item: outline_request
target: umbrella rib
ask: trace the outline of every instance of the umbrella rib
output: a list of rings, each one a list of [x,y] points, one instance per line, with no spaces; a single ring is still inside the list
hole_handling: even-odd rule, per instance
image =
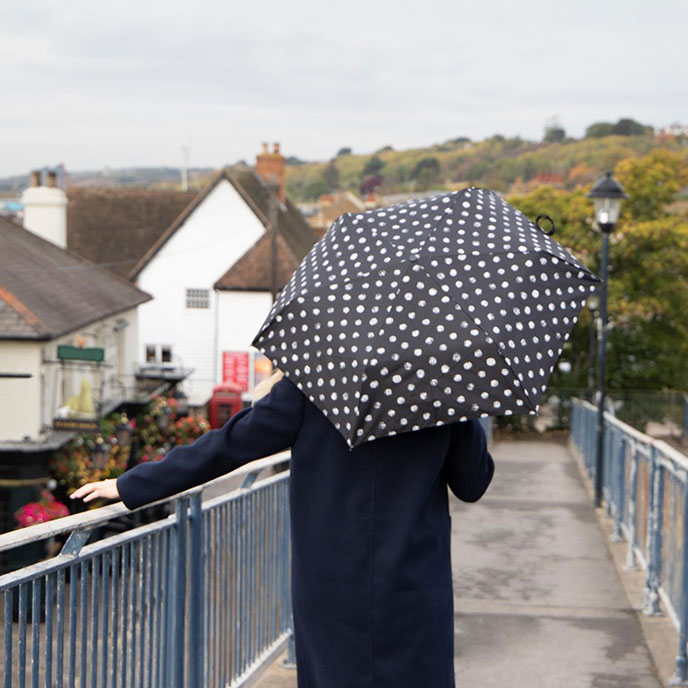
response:
[[[515,378],[519,380],[519,386],[522,391],[525,398],[523,401],[527,403],[531,410],[536,410],[534,405],[520,376],[514,369],[512,365],[504,359],[504,355],[497,345],[497,349],[504,363],[512,373]],[[479,324],[475,322],[473,316],[466,312],[462,305],[449,294],[445,294],[461,311],[469,319],[473,322],[475,326],[482,330],[485,335],[489,338],[488,341],[494,341],[491,335]],[[439,286],[441,291],[445,293],[441,283],[422,265],[424,273]]]

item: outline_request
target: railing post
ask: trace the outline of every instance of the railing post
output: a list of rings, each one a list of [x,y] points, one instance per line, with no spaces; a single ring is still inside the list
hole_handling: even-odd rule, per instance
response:
[[[176,500],[175,505],[175,521],[176,559],[175,576],[173,580],[173,585],[175,589],[175,603],[173,633],[173,675],[172,687],[177,688],[185,688],[186,683],[184,673],[186,616],[185,615],[186,591],[186,568],[187,564],[186,535],[188,497],[183,497]]]
[[[648,510],[648,536],[647,559],[648,563],[644,593],[644,615],[661,615],[658,592],[661,563],[661,534],[663,517],[664,473],[659,462],[659,451],[652,445],[651,452],[651,479],[649,484],[650,502]]]
[[[204,599],[203,580],[203,538],[202,515],[202,491],[191,496],[190,503],[191,507],[190,544],[190,567],[189,634],[192,641],[189,645],[189,688],[203,688],[203,649],[205,644],[203,634],[204,627],[203,608]]]
[[[286,657],[282,659],[281,665],[283,668],[292,669],[296,669],[296,664],[295,647],[293,625],[293,621],[291,622],[292,629],[287,642],[287,653]]]
[[[177,591],[175,586],[177,561],[176,546],[176,540],[174,530],[167,531],[166,574],[164,582],[164,606],[165,614],[164,629],[161,629],[164,641],[163,650],[163,686],[173,686],[173,675],[172,666],[174,650],[173,646],[174,630],[174,611],[176,607],[176,599]]]
[[[603,478],[604,482],[603,491],[603,496],[606,501],[605,506],[605,516],[609,519],[612,515],[613,489],[614,482],[613,467],[614,451],[613,453],[614,440],[616,433],[616,428],[607,422],[605,425],[604,450],[604,461]]]
[[[631,438],[630,443],[631,464],[629,504],[629,532],[627,558],[624,568],[627,570],[633,570],[637,569],[634,549],[638,546],[636,521],[637,491],[638,462],[637,447],[637,442]]]
[[[616,453],[616,470],[615,474],[616,480],[615,516],[614,529],[611,536],[611,540],[615,542],[624,541],[622,528],[624,500],[625,496],[625,466],[626,444],[626,437],[621,433],[619,433],[619,447]]]
[[[589,477],[594,480],[595,472],[595,448],[597,443],[598,429],[596,421],[596,417],[594,413],[590,412],[588,415],[588,448],[586,452],[586,460]]]
[[[681,599],[678,655],[676,659],[676,667],[674,676],[670,680],[669,685],[676,686],[688,686],[688,657],[686,652],[688,640],[688,473],[684,471],[684,503],[683,526],[683,557],[681,579]]]

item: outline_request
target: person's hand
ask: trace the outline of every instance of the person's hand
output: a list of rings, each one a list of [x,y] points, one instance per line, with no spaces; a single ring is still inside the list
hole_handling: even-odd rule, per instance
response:
[[[120,498],[116,483],[116,479],[107,479],[105,480],[88,483],[81,486],[70,495],[70,499],[82,498],[85,503],[97,498],[114,499]]]

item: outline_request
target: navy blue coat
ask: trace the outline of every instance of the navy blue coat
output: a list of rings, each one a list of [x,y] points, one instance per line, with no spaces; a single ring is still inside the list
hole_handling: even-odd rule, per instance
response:
[[[130,509],[218,477],[248,462],[291,447],[290,506],[292,537],[292,587],[298,688],[454,688],[454,628],[450,546],[450,521],[447,486],[462,501],[477,501],[490,483],[494,467],[480,422],[471,420],[369,441],[351,450],[332,423],[291,381],[284,377],[259,401],[230,418],[222,428],[208,432],[190,445],[172,449],[161,462],[140,464],[116,479],[120,497]]]

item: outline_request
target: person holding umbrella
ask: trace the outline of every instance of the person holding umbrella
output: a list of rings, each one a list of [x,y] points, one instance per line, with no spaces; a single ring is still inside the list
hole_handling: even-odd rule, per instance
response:
[[[267,355],[277,368],[261,398],[188,446],[175,447],[161,462],[138,465],[107,485],[92,483],[80,487],[72,497],[120,497],[130,510],[212,479],[248,462],[291,447],[290,500],[292,551],[292,603],[299,688],[450,688],[454,686],[454,627],[448,490],[466,503],[480,499],[493,478],[494,464],[479,417],[504,413],[537,413],[537,402],[589,289],[596,278],[536,226],[488,190],[472,189],[340,218],[311,250],[280,294],[253,344]]]
[[[369,441],[350,451],[343,437],[323,413],[279,370],[267,382],[264,396],[228,420],[222,428],[210,431],[190,445],[173,448],[162,461],[139,464],[114,480],[86,484],[73,493],[71,498],[120,498],[130,510],[206,482],[251,461],[291,447],[290,504],[292,551],[292,601],[298,685],[302,688],[346,688],[372,686],[379,688],[454,687],[454,625],[447,484],[458,498],[474,502],[485,492],[495,469],[481,424],[475,420]]]

